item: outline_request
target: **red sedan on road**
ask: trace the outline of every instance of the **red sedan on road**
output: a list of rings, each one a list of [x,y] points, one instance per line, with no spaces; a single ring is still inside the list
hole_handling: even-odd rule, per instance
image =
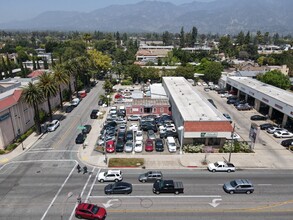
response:
[[[153,140],[151,139],[147,139],[145,142],[145,151],[150,152],[152,152],[154,149]]]
[[[106,144],[106,152],[109,153],[113,153],[115,150],[115,141],[113,140],[109,140],[111,141],[107,141]]]
[[[102,207],[97,206],[97,205],[86,203],[81,203],[76,207],[75,212],[75,216],[80,219],[82,218],[86,219],[95,220],[103,220],[106,218],[107,214],[106,210]]]

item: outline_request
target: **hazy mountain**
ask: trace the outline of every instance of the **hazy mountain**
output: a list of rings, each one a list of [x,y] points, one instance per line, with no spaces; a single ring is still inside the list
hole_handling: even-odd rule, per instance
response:
[[[0,29],[37,30],[72,30],[91,31],[95,30],[106,31],[149,32],[161,32],[166,31],[175,32],[179,32],[183,25],[187,32],[192,26],[196,26],[200,33],[237,33],[242,30],[254,32],[260,30],[263,32],[267,31],[271,33],[276,32],[283,34],[293,34],[293,12],[293,0],[219,0],[211,2],[194,2],[177,6],[171,3],[156,1],[143,1],[135,4],[121,5],[115,5],[100,9],[87,13],[75,12],[53,11],[43,13],[30,20],[0,24]]]

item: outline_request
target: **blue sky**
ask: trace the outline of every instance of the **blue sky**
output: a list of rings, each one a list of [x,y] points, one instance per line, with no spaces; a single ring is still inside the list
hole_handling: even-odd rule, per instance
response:
[[[143,0],[0,0],[0,23],[6,22],[14,20],[22,20],[32,18],[41,13],[45,11],[55,10],[70,11],[76,11],[87,12],[92,11],[96,9],[105,7],[114,4],[130,4],[137,3]],[[194,1],[213,1],[211,0],[161,0],[159,1],[171,2],[177,5],[179,4],[188,3]]]

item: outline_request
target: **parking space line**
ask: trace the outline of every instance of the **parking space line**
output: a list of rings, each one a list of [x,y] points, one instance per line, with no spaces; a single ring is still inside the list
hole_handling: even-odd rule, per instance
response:
[[[95,166],[90,173],[90,174],[85,185],[84,186],[80,195],[79,196],[81,199],[82,197],[84,192],[88,184],[90,179],[91,179],[92,175],[93,171],[94,173],[95,168]],[[78,203],[77,201],[70,216],[69,220],[71,220],[72,219],[76,208],[78,204]]]
[[[61,191],[69,179],[75,169],[76,169],[77,161],[75,161],[76,163],[74,167],[72,168],[71,172],[70,172],[65,180],[61,186],[58,191],[49,205],[47,209],[43,215],[41,219],[42,220],[45,218],[49,210],[59,195]]]

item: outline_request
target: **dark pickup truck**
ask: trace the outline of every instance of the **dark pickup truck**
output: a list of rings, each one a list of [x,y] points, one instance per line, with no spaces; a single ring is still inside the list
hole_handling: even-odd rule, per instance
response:
[[[184,191],[183,183],[181,182],[175,182],[172,180],[157,180],[153,185],[153,192],[157,194],[164,193],[173,193],[177,194],[185,192]]]

